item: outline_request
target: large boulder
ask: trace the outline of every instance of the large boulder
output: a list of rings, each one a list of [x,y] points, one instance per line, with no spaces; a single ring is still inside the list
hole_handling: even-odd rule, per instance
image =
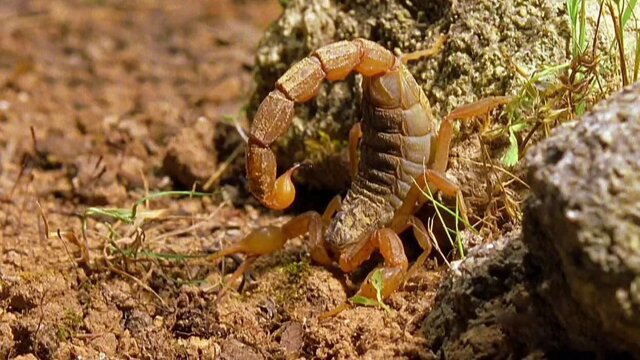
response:
[[[521,79],[513,70],[514,65],[531,73],[545,65],[556,65],[568,61],[566,50],[569,46],[570,33],[564,0],[523,1],[483,0],[424,0],[416,1],[392,0],[290,0],[280,19],[268,30],[259,47],[255,65],[256,87],[247,113],[252,119],[258,105],[273,88],[277,79],[295,63],[319,47],[340,40],[363,37],[379,43],[398,54],[429,48],[441,34],[449,39],[439,55],[409,63],[409,69],[423,88],[437,115],[443,116],[459,105],[492,95],[515,94],[520,87]],[[344,150],[349,129],[360,117],[360,89],[357,77],[351,77],[346,81],[323,85],[316,99],[297,106],[292,130],[275,145],[280,166],[285,168],[296,162],[309,159],[315,166],[299,171],[299,180],[314,186],[336,190],[344,190],[350,181]]]
[[[640,358],[640,140],[640,82],[614,95],[577,121],[559,128],[547,139],[533,149],[527,158],[529,167],[528,178],[532,193],[526,206],[522,231],[511,232],[497,241],[475,249],[455,269],[439,289],[434,308],[422,325],[428,347],[444,358],[538,358],[546,355],[583,356],[621,356]]]
[[[450,359],[493,359],[524,358],[539,354],[548,354],[561,349],[569,349],[566,333],[544,302],[537,294],[535,288],[536,270],[525,265],[529,250],[521,240],[521,233],[519,228],[492,243],[473,249],[470,253],[456,268],[439,288],[434,307],[424,322],[422,328],[428,347],[441,358]]]
[[[640,354],[640,105],[640,83],[620,92],[598,106],[574,125],[561,128],[549,139],[536,148],[528,158],[530,166],[528,179],[534,194],[527,208],[524,236],[524,241],[530,246],[534,265],[542,267],[544,280],[538,289],[569,332],[572,341],[582,349],[600,349],[629,350]]]

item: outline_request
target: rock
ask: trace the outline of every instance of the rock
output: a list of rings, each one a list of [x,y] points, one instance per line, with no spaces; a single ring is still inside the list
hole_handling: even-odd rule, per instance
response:
[[[234,340],[224,340],[222,343],[222,351],[220,355],[220,359],[223,360],[243,359],[252,360],[259,360],[265,358],[250,347],[238,341]]]
[[[95,156],[82,154],[76,157],[73,166],[69,167],[68,171],[74,193],[87,205],[99,206],[103,205],[120,203],[126,196],[126,189],[118,182],[117,175],[117,166],[113,163],[113,159],[110,157]]]
[[[363,37],[379,43],[393,51],[406,53],[430,47],[439,35],[448,35],[448,40],[441,53],[431,58],[418,60],[409,64],[409,69],[423,88],[437,115],[444,116],[455,107],[487,96],[513,94],[521,87],[518,78],[510,69],[511,64],[516,64],[530,73],[544,65],[563,63],[567,61],[566,52],[570,37],[565,2],[558,0],[507,2],[500,0],[470,0],[462,1],[444,0],[411,2],[399,0],[372,1],[354,0],[292,0],[288,4],[281,18],[270,28],[261,42],[256,60],[255,75],[257,86],[247,113],[252,118],[260,102],[274,87],[274,83],[291,65],[319,47],[339,40]],[[316,99],[297,105],[292,128],[274,147],[281,167],[286,168],[295,162],[311,160],[315,166],[299,170],[299,179],[310,185],[335,190],[344,190],[349,183],[345,150],[347,135],[351,125],[361,118],[359,80],[352,76],[343,82],[323,83]]]
[[[94,349],[101,353],[105,354],[109,357],[113,357],[117,354],[118,340],[115,334],[111,333],[105,333],[104,335],[91,340],[89,344]]]
[[[46,169],[59,167],[63,164],[70,164],[77,155],[85,153],[90,150],[91,146],[89,142],[73,131],[62,134],[54,132],[47,134],[41,138],[37,138],[36,146],[37,148],[37,154],[40,158],[42,163],[42,167]]]
[[[574,125],[562,127],[527,156],[531,167],[527,175],[534,194],[526,209],[524,240],[531,248],[535,266],[541,267],[544,279],[538,289],[569,332],[572,343],[578,348],[587,350],[606,349],[613,351],[629,351],[640,355],[640,143],[637,138],[640,131],[640,84],[635,84],[601,103]]]
[[[177,343],[184,347],[187,354],[187,358],[190,358],[207,360],[211,359],[212,360],[217,359],[220,352],[220,346],[211,339],[204,339],[194,336],[192,336],[186,339],[179,339]]]
[[[26,355],[22,355],[12,358],[15,360],[35,360],[39,359],[34,355],[32,354],[28,354]]]
[[[144,186],[143,176],[145,175],[145,162],[137,157],[127,156],[122,159],[120,166],[118,170],[118,177],[122,183],[124,183],[128,189],[135,188],[143,188]]]
[[[26,350],[33,350],[38,359],[50,359],[59,347],[60,342],[57,336],[57,330],[55,326],[51,324],[43,324],[33,320],[36,319],[29,319],[29,321],[18,321],[13,323],[11,330],[14,336],[14,349],[22,353]]]
[[[0,300],[6,304],[8,310],[14,312],[27,312],[32,310],[41,305],[42,300],[46,294],[49,298],[62,295],[68,290],[66,285],[59,273],[53,272],[48,273],[29,275],[15,279],[10,282],[6,281],[0,281],[5,284],[0,290]]]
[[[529,165],[528,179],[533,191],[525,209],[523,230],[510,233],[495,242],[472,250],[441,286],[433,308],[422,325],[429,348],[442,358],[538,358],[560,354],[577,356],[638,358],[640,351],[640,205],[640,144],[637,140],[640,124],[640,82],[613,96],[578,121],[555,130],[551,137],[534,148],[526,159]]]
[[[0,358],[8,358],[12,350],[11,346],[14,341],[12,332],[5,315],[0,313]]]
[[[288,353],[296,355],[300,350],[304,344],[304,329],[301,323],[291,321],[293,322],[286,323],[282,332],[280,340],[280,344],[286,351]]]
[[[442,358],[458,359],[527,357],[540,351],[547,353],[564,349],[567,336],[544,303],[533,290],[536,277],[535,270],[524,266],[529,249],[521,242],[519,229],[506,235],[495,242],[473,249],[440,287],[435,301],[434,308],[429,314],[422,327],[429,348]]]
[[[208,178],[214,173],[216,165],[216,153],[213,141],[214,137],[214,127],[205,119],[203,118],[198,120],[194,126],[185,128],[169,140],[167,152],[163,161],[163,170],[177,183],[189,189],[190,190],[196,181],[200,187],[205,184]]]

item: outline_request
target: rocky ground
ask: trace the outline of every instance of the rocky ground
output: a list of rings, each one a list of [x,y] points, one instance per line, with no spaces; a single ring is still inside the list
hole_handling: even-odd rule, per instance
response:
[[[427,45],[423,37],[448,33],[451,39],[441,56],[411,66],[440,116],[460,104],[490,95],[514,94],[517,82],[506,64],[513,60],[534,69],[543,59],[564,60],[568,33],[559,1],[496,6],[494,1],[434,2],[426,13],[407,1],[388,1],[392,11],[376,2],[291,1],[284,13],[283,2],[268,0],[221,0],[213,2],[46,0],[0,2],[0,350],[0,358],[29,359],[194,359],[339,358],[399,359],[544,357],[566,351],[591,354],[595,349],[583,346],[599,336],[616,345],[606,350],[625,355],[637,330],[637,244],[621,236],[611,240],[629,253],[606,292],[622,298],[602,312],[564,316],[549,305],[566,284],[551,276],[551,291],[545,294],[545,262],[528,268],[528,260],[562,255],[566,248],[535,247],[551,235],[529,232],[522,242],[519,213],[526,190],[523,161],[508,173],[494,170],[509,143],[499,138],[483,154],[477,121],[462,126],[456,138],[448,175],[463,186],[478,233],[462,231],[468,259],[461,262],[446,240],[440,244],[445,257],[435,254],[386,302],[390,309],[357,306],[323,322],[317,316],[346,301],[371,266],[348,276],[311,263],[304,239],[291,240],[282,251],[259,260],[235,290],[219,298],[219,283],[241,263],[243,257],[231,257],[213,265],[203,259],[259,225],[279,224],[307,209],[321,210],[336,192],[343,191],[348,179],[314,182],[302,173],[300,200],[284,214],[266,212],[245,190],[242,142],[235,125],[243,127],[268,85],[294,61],[315,47],[347,36],[365,36],[396,50],[410,51]],[[299,107],[290,140],[280,143],[294,155],[282,163],[306,156],[314,161],[317,179],[328,173],[344,173],[344,129],[358,117],[356,78],[342,84],[325,86],[317,101]],[[582,296],[563,305],[583,310],[592,307],[589,289],[569,266],[567,283]],[[605,325],[605,334],[570,332],[579,315],[591,326]],[[194,189],[209,195],[181,194],[141,201],[148,194],[163,191],[188,191]],[[531,174],[538,196],[555,188]],[[419,255],[416,241],[406,235],[407,252],[412,260]],[[546,159],[541,151],[532,161],[543,172]],[[540,28],[540,19],[553,14],[557,19]],[[346,120],[337,126],[326,125],[331,116]],[[606,278],[597,267],[589,267],[593,276]],[[508,16],[484,16],[498,8]],[[419,216],[434,218],[432,207]],[[530,255],[530,248],[547,251]],[[301,154],[300,143],[310,152]]]

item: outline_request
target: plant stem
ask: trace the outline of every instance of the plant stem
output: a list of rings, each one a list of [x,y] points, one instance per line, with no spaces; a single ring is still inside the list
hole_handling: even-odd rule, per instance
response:
[[[612,4],[610,0],[607,3],[614,27],[615,34],[619,52],[620,60],[621,74],[622,78],[623,86],[627,86],[629,82],[627,73],[625,57],[624,52],[624,43],[622,31],[620,24],[616,18],[615,11]]]

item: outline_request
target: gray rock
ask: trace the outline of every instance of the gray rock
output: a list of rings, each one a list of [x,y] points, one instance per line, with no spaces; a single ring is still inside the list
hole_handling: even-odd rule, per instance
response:
[[[574,125],[561,128],[529,154],[530,167],[528,178],[534,195],[526,209],[524,240],[531,248],[535,265],[542,267],[544,280],[538,289],[571,335],[571,339],[578,347],[589,350],[598,349],[626,350],[640,354],[640,140],[640,84],[636,84],[613,96],[598,106]]]
[[[616,94],[576,122],[562,127],[532,150],[527,159],[529,166],[528,179],[533,192],[526,206],[523,229],[509,233],[495,242],[474,249],[453,271],[439,289],[434,308],[423,323],[423,330],[429,348],[443,358],[543,358],[549,356],[599,357],[604,358],[620,356],[640,358],[640,140],[640,83]]]
[[[480,358],[495,359],[535,357],[538,353],[546,354],[566,348],[568,342],[566,334],[546,305],[535,292],[536,270],[525,266],[528,250],[520,239],[521,233],[519,229],[506,235],[495,242],[474,249],[456,268],[439,289],[434,308],[429,314],[424,323],[422,329],[430,349],[442,358],[453,359],[475,359]]]

